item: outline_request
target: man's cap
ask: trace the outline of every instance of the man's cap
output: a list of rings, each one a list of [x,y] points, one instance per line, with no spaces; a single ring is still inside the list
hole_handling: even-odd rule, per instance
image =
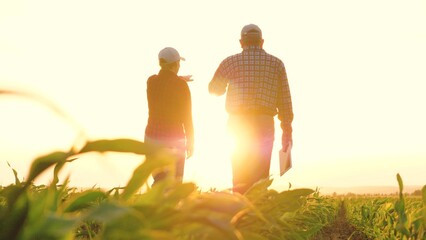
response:
[[[242,39],[249,38],[257,38],[261,39],[262,37],[262,32],[260,28],[256,25],[254,24],[250,24],[243,27],[241,33],[241,37]]]
[[[159,52],[158,57],[160,61],[162,60],[166,63],[173,63],[181,60],[185,60],[184,58],[180,56],[179,52],[175,49],[171,47],[166,47]]]

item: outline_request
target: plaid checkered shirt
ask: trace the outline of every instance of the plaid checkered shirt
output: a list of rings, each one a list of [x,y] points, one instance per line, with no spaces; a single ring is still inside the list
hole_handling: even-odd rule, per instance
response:
[[[231,56],[222,61],[209,85],[209,90],[211,94],[222,95],[227,91],[226,100],[226,109],[229,114],[261,114],[273,116],[278,115],[284,133],[291,135],[292,131],[291,124],[293,120],[293,114],[291,96],[285,66],[281,60],[269,54],[264,50],[256,45],[244,48],[242,52]]]

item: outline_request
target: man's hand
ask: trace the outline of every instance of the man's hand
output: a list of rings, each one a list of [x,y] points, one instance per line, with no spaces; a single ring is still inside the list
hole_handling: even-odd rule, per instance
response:
[[[219,96],[223,95],[226,91],[228,83],[228,81],[224,78],[217,78],[210,81],[210,82],[208,86],[209,93],[213,95]]]

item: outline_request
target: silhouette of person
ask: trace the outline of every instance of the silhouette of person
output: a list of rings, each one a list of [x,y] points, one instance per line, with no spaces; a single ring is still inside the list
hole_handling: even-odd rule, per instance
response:
[[[177,50],[168,46],[158,53],[160,69],[159,73],[148,78],[147,83],[147,98],[149,111],[148,118],[148,122],[145,131],[145,142],[149,143],[160,144],[170,149],[176,157],[176,167],[175,176],[178,181],[182,182],[184,171],[185,160],[192,156],[194,143],[194,132],[192,116],[192,105],[191,94],[187,83],[190,79],[187,77],[180,77],[177,75],[180,68],[180,61],[185,59],[181,57]],[[163,179],[169,174],[167,170],[163,170],[153,174],[154,184]]]
[[[266,52],[263,48],[262,30],[256,25],[250,24],[242,27],[240,43],[243,52],[227,57],[221,62],[208,86],[210,94],[221,96],[226,92],[226,110],[229,115],[228,120],[228,129],[236,142],[231,156],[234,192],[245,193],[253,184],[262,179],[269,178],[270,164],[274,138],[274,116],[278,114],[282,130],[282,148],[285,152],[292,141],[292,128],[293,114],[291,96],[285,67],[283,62],[278,58]]]

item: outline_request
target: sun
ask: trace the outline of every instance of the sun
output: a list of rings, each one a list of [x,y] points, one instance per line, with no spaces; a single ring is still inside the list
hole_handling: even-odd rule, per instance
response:
[[[195,136],[194,155],[187,160],[185,168],[184,181],[190,181],[195,182],[198,186],[204,190],[214,189],[221,190],[232,188],[232,171],[230,158],[233,147],[233,142],[231,137],[227,130],[227,120],[228,116],[224,107],[224,98],[216,98],[206,95],[193,95],[193,115]]]
[[[230,189],[232,186],[232,180],[230,155],[232,148],[231,143],[227,137],[217,132],[211,135],[211,138],[201,140],[197,146],[193,157],[187,160],[185,171],[185,179],[196,183],[201,188],[204,190],[215,189],[219,190]]]

